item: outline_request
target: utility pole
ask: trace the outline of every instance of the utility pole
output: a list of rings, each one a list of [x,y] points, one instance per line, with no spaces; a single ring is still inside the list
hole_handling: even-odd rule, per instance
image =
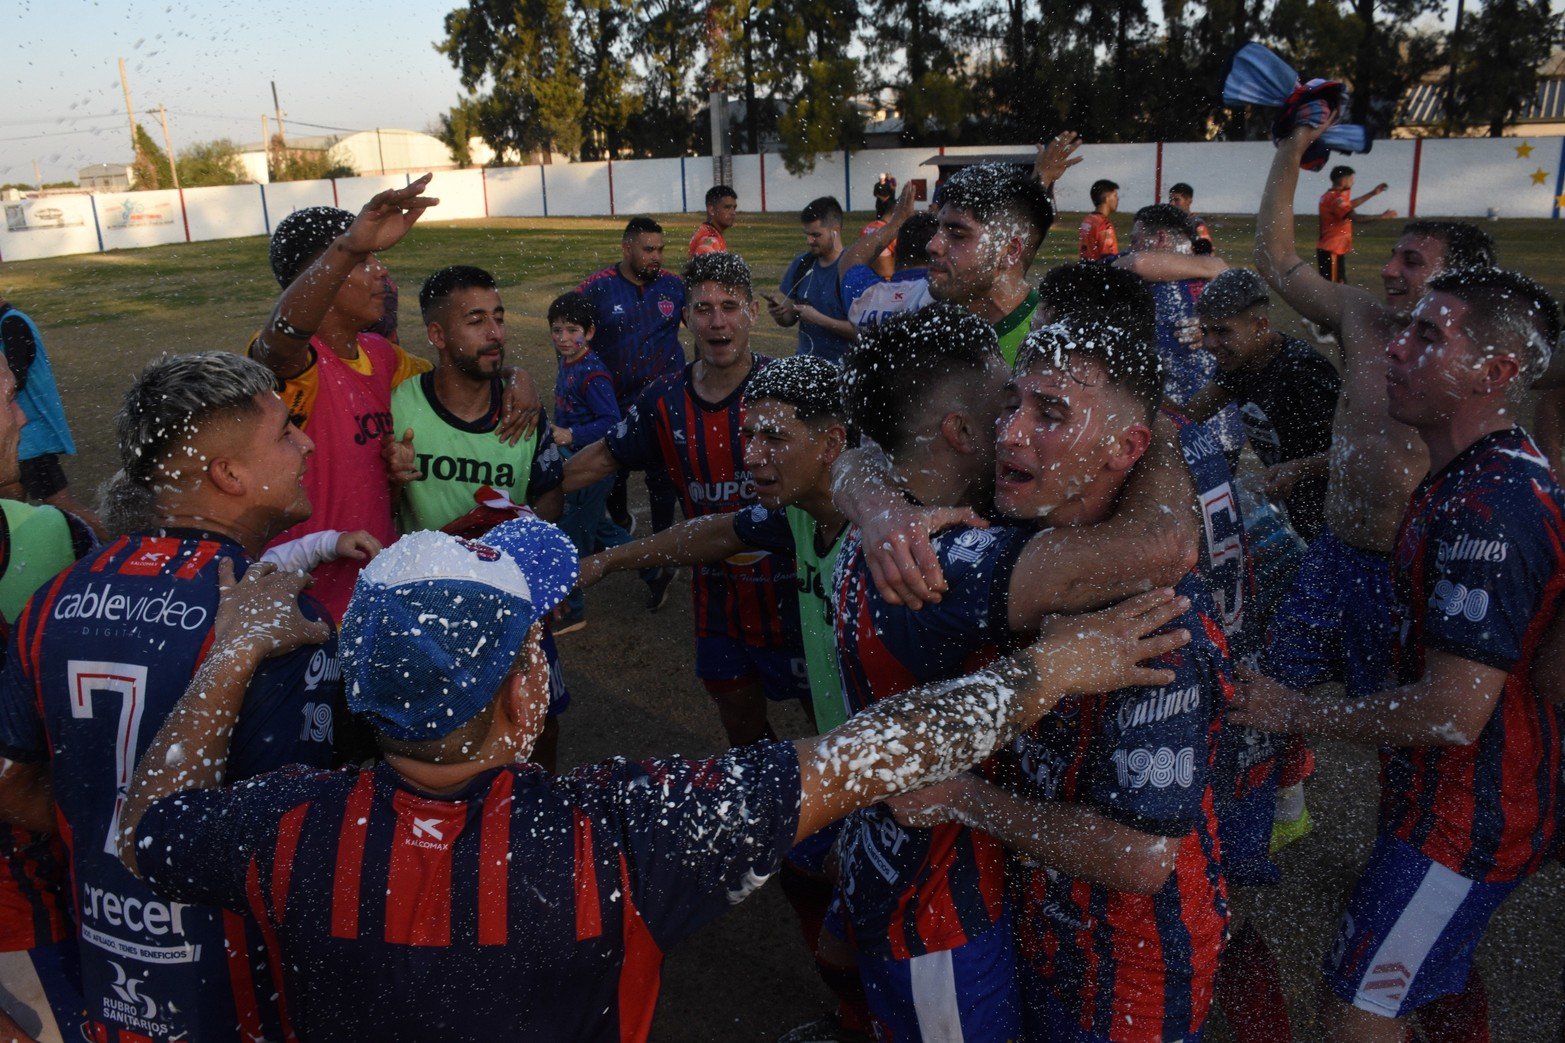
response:
[[[385,167],[384,154],[381,133],[381,128],[377,127],[375,130],[377,142],[377,146],[380,162],[380,174],[384,176],[386,172]]]
[[[178,191],[181,187],[177,167],[177,161],[175,152],[172,142],[165,108],[161,103],[158,108],[159,115],[165,141],[165,146],[169,159],[173,183],[173,187]]]
[[[124,58],[119,58],[118,64],[128,122],[133,153],[133,158],[139,156],[140,152],[136,134],[136,124],[132,108],[131,97],[128,85],[128,81]]]
[[[40,197],[43,193],[43,185],[40,168],[37,160],[33,159],[33,164],[35,177]]]
[[[1461,34],[1463,26],[1465,4],[1463,0],[1457,0],[1454,24],[1449,43],[1449,66],[1443,101],[1443,137],[1450,137],[1455,117],[1454,108],[1458,77],[1457,67],[1460,57]]]
[[[279,144],[281,149],[286,147],[285,128],[276,86],[274,80],[270,82],[274,103],[274,108],[278,130]]]

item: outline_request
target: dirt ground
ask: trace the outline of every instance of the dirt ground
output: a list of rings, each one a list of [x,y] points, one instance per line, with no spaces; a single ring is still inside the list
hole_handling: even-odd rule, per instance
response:
[[[689,601],[682,586],[656,616],[644,609],[644,587],[632,576],[617,576],[589,594],[589,627],[559,641],[574,700],[563,722],[562,767],[617,754],[707,753],[719,749],[722,735],[715,713],[694,680]],[[817,980],[779,888],[771,885],[672,952],[665,966],[663,996],[652,1038],[667,1041],[766,1041],[828,1009],[828,993]],[[1319,751],[1321,770],[1308,796],[1317,830],[1283,854],[1284,886],[1245,900],[1285,965],[1297,1040],[1314,1039],[1303,1013],[1311,1008],[1314,971],[1333,931],[1344,896],[1369,848],[1376,783],[1372,753],[1328,745]],[[44,329],[83,453],[68,465],[75,486],[85,495],[112,471],[112,415],[130,375],[141,361],[160,352],[241,347],[259,321],[253,310],[207,303],[176,324],[154,316]],[[1503,907],[1479,954],[1491,996],[1496,1040],[1516,1042],[1558,1039],[1562,968],[1565,964],[1565,870],[1554,864],[1525,886]],[[552,364],[536,344],[519,353],[545,389],[552,383]],[[773,719],[782,734],[799,735],[804,719],[794,707],[773,707]],[[786,351],[787,337],[769,329],[762,343]],[[404,330],[413,315],[404,289]],[[639,511],[645,519],[645,492],[637,489]],[[1208,1038],[1229,1039],[1219,1023]]]

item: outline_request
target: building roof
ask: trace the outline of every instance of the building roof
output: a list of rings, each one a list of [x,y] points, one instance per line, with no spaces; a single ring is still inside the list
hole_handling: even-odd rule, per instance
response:
[[[1565,121],[1565,51],[1557,50],[1539,69],[1540,78],[1535,96],[1518,116],[1518,123]],[[1411,88],[1404,98],[1399,122],[1404,125],[1420,126],[1439,122],[1442,117],[1449,68],[1445,67],[1429,74]]]

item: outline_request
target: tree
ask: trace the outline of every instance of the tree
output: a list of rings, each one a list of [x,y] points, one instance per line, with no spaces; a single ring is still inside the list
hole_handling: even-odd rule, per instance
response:
[[[818,154],[862,147],[863,133],[862,119],[852,103],[857,91],[855,62],[848,58],[828,58],[811,61],[805,68],[802,85],[792,104],[777,122],[782,145],[781,153],[786,169],[795,174],[813,171]]]
[[[630,41],[624,30],[626,22],[625,0],[577,0],[577,13],[574,29],[578,66],[582,80],[584,109],[582,159],[618,155],[625,146],[628,129],[645,104],[640,93],[632,91],[629,59]]]
[[[134,137],[136,155],[132,165],[131,185],[134,190],[153,190],[173,187],[173,173],[168,156],[154,141],[142,125],[137,122]]]
[[[1479,125],[1486,127],[1489,137],[1498,137],[1519,118],[1537,94],[1540,66],[1547,60],[1562,36],[1562,15],[1551,11],[1547,0],[1489,0],[1461,36],[1458,53],[1454,57],[1455,82],[1448,119],[1456,127]],[[1452,49],[1457,50],[1458,41],[1452,40]]]
[[[639,20],[630,46],[640,71],[642,110],[627,135],[632,148],[640,155],[677,155],[692,150],[697,136],[694,70],[701,68],[700,58],[705,36],[705,12],[698,0],[641,0]]]
[[[457,104],[438,117],[437,125],[433,132],[451,151],[453,157],[459,168],[466,168],[472,165],[470,141],[475,137],[482,137],[479,123],[481,115],[474,100],[464,98],[458,100]]]
[[[331,154],[337,139],[328,139],[326,149],[289,149],[284,147],[281,137],[274,135],[269,152],[269,175],[271,180],[276,182],[351,177],[357,176],[357,172],[351,165],[336,161]]]
[[[584,109],[583,85],[575,67],[571,15],[564,0],[470,0],[467,6],[447,13],[444,24],[447,38],[435,47],[450,59],[475,106],[482,136],[498,155],[510,149],[522,154],[555,151],[575,155],[581,146]]]
[[[177,165],[181,186],[197,187],[244,184],[250,181],[240,159],[238,146],[228,138],[191,145],[180,152]]]

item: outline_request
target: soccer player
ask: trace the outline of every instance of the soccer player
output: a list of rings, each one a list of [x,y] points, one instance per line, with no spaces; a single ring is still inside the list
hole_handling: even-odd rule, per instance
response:
[[[1266,489],[1281,500],[1295,529],[1308,543],[1317,537],[1323,528],[1331,424],[1342,380],[1330,362],[1314,348],[1273,328],[1269,317],[1271,297],[1263,280],[1249,269],[1230,268],[1207,285],[1195,305],[1202,332],[1202,348],[1215,359],[1217,371],[1212,381],[1188,400],[1184,409],[1194,419],[1204,421],[1229,404],[1237,405],[1248,444],[1268,470],[1265,476]]]
[[[1227,918],[1210,781],[1218,726],[1231,691],[1226,645],[1203,581],[1192,570],[1176,586],[1191,604],[1179,623],[1193,634],[1192,642],[1168,663],[1176,679],[1162,687],[1088,694],[1061,703],[1000,757],[1001,788],[972,773],[891,802],[904,826],[961,821],[996,838],[1018,856],[1012,887],[1028,1039],[1093,1043],[1197,1038],[1207,1015]],[[1149,343],[1120,326],[1090,322],[1046,327],[1025,341],[998,430],[995,504],[1001,514],[1058,527],[1090,525],[1109,518],[1120,489],[1153,440],[1152,427],[1163,394],[1159,362]]]
[[[1007,366],[1012,363],[1027,331],[1039,298],[1025,276],[1056,215],[1049,189],[1037,178],[1006,164],[980,164],[963,168],[947,180],[940,191],[939,229],[929,244],[929,293],[934,299],[956,303],[993,325]]]
[[[1181,631],[1142,638],[1182,609],[1162,591],[1084,620],[975,676],[895,700],[820,738],[758,744],[704,760],[607,761],[557,777],[519,761],[533,741],[547,699],[533,624],[568,590],[576,575],[574,551],[565,535],[536,520],[518,520],[469,545],[440,533],[415,533],[380,555],[363,574],[344,627],[345,675],[355,709],[372,721],[385,763],[332,774],[293,769],[229,789],[217,788],[243,684],[268,652],[317,637],[285,604],[297,577],[248,578],[231,591],[220,640],[132,783],[120,848],[123,859],[169,900],[213,902],[257,916],[273,942],[292,1032],[300,1039],[647,1039],[664,952],[760,886],[794,842],[879,797],[952,773],[978,760],[1069,692],[1167,682],[1170,672],[1131,666],[1183,643]],[[428,627],[427,612],[461,625]]]
[[[1356,199],[1352,195],[1355,173],[1352,167],[1338,165],[1330,171],[1331,188],[1322,194],[1318,206],[1319,227],[1316,253],[1317,267],[1323,279],[1337,283],[1347,283],[1346,256],[1351,250],[1354,224],[1396,219],[1396,210],[1388,209],[1377,215],[1359,214],[1358,207],[1388,190],[1387,183],[1382,183]]]
[[[833,196],[814,199],[799,214],[808,249],[791,261],[779,285],[779,296],[765,294],[771,318],[781,327],[799,326],[797,353],[819,356],[839,363],[857,333],[847,319],[839,288],[839,262],[843,249],[841,233],[844,215],[840,204]]]
[[[270,265],[283,290],[267,323],[250,345],[250,356],[268,367],[283,386],[282,396],[294,422],[308,434],[318,450],[304,480],[314,512],[290,531],[276,535],[281,543],[321,530],[368,531],[383,545],[395,539],[392,480],[385,459],[392,446],[390,399],[393,389],[408,378],[428,370],[431,365],[365,329],[383,316],[386,270],[376,254],[397,244],[435,200],[421,195],[431,179],[428,174],[405,187],[374,195],[357,216],[336,208],[314,207],[296,211],[277,223],[269,247]],[[361,559],[349,557],[324,564],[315,570],[312,592],[336,618],[346,606]],[[501,436],[514,442],[535,419],[538,395],[523,370],[511,370]]]
[[[59,455],[74,455],[76,451],[40,331],[32,319],[0,295],[0,349],[14,377],[16,396],[26,418],[20,445],[20,486],[27,499],[52,505],[85,521],[100,538],[107,535],[99,518],[74,497],[59,461]]]
[[[1112,221],[1112,215],[1117,211],[1119,203],[1119,186],[1111,180],[1101,179],[1094,182],[1090,188],[1090,196],[1094,209],[1085,216],[1078,230],[1079,256],[1082,261],[1096,261],[1113,260],[1119,253],[1117,234]]]
[[[709,189],[705,196],[706,219],[697,229],[688,246],[689,257],[712,252],[729,252],[724,234],[735,224],[738,207],[738,198],[733,188],[727,185],[716,185]]]
[[[833,595],[839,660],[848,706],[859,711],[914,684],[957,675],[1017,634],[1035,631],[1047,613],[1088,607],[1146,585],[1148,577],[1178,578],[1193,559],[1175,540],[1117,541],[1118,535],[1149,531],[1135,522],[1115,530],[1105,526],[1070,540],[1017,527],[960,525],[936,536],[932,550],[948,585],[943,598],[918,610],[889,601],[875,586],[866,555],[868,535],[851,529],[839,555]],[[935,830],[902,830],[885,811],[873,810],[848,822],[840,846],[843,912],[880,1030],[900,1039],[946,1038],[959,1025],[965,1039],[1009,1039],[1018,1028],[1019,1006],[1013,988],[1011,933],[1004,907],[1001,851],[989,837],[951,825]],[[952,303],[943,303],[886,320],[850,358],[846,380],[849,418],[887,452],[897,497],[960,518],[988,499],[996,477],[993,431],[1008,375],[991,326]],[[1190,495],[1182,469],[1172,490],[1161,481],[1157,507]]]
[[[308,516],[310,505],[303,477],[313,445],[293,422],[267,368],[237,355],[215,352],[162,358],[148,367],[128,391],[117,419],[123,468],[110,485],[107,522],[125,535],[41,587],[21,614],[0,686],[0,754],[50,778],[69,857],[89,1033],[93,1039],[282,1038],[276,979],[283,969],[260,953],[261,938],[240,919],[212,907],[165,901],[128,873],[114,855],[123,805],[133,769],[200,664],[211,661],[221,569],[242,571],[276,535]],[[235,693],[245,706],[232,736],[231,780],[295,763],[325,767],[332,765],[341,689],[334,639],[270,659]],[[289,609],[323,621],[325,610],[306,596],[296,609]],[[187,757],[199,761],[202,746],[192,745]]]
[[[1380,690],[1387,683],[1394,640],[1390,556],[1401,516],[1420,477],[1428,471],[1428,453],[1414,431],[1390,415],[1385,378],[1385,351],[1424,292],[1426,281],[1438,273],[1494,263],[1494,246],[1488,235],[1468,223],[1419,220],[1406,225],[1382,271],[1384,301],[1360,289],[1329,281],[1296,253],[1292,210],[1301,156],[1324,130],[1301,126],[1279,146],[1268,178],[1257,223],[1256,261],[1258,271],[1277,294],[1307,320],[1340,331],[1342,385],[1333,419],[1323,529],[1307,550],[1292,588],[1273,614],[1261,663],[1262,672],[1294,689],[1304,689],[1332,681],[1344,684],[1350,696],[1364,696]],[[1309,822],[1300,796],[1287,807],[1279,807],[1279,827],[1301,836]]]
[[[745,465],[740,432],[746,383],[772,360],[751,354],[750,331],[756,316],[750,268],[732,254],[707,254],[691,259],[685,270],[685,319],[693,336],[696,360],[677,378],[668,378],[648,388],[609,435],[572,457],[565,466],[565,492],[586,487],[621,468],[657,471],[677,489],[686,519],[739,511],[757,503],[753,476]],[[715,702],[730,742],[739,746],[770,736],[766,699],[808,701],[809,693],[798,638],[793,572],[785,562],[760,551],[740,559],[692,569],[692,588],[696,633],[696,673]]]
[[[678,336],[685,300],[685,286],[678,275],[663,268],[664,235],[660,223],[642,215],[628,221],[621,238],[621,260],[586,278],[577,288],[596,308],[594,350],[609,368],[622,416],[649,385],[683,370],[686,358]],[[661,531],[673,523],[676,492],[658,473],[650,471],[645,476],[653,531]],[[629,534],[636,526],[628,510],[625,474],[620,474],[607,501],[609,517]],[[650,586],[648,606],[654,612],[665,603],[674,573],[665,571]]]
[[[1168,194],[1168,203],[1179,208],[1190,216],[1195,236],[1209,245],[1212,241],[1209,229],[1204,219],[1192,212],[1193,198],[1193,188],[1189,183],[1178,182],[1170,186]]]
[[[931,301],[927,281],[928,243],[938,228],[938,218],[930,211],[918,211],[912,186],[907,186],[879,228],[867,232],[846,248],[838,264],[841,280],[841,295],[848,308],[848,319],[857,329],[872,326],[890,315],[923,307]],[[868,262],[888,248],[894,254],[895,270],[885,279]]]
[[[510,446],[497,436],[503,404],[503,377],[506,347],[506,312],[492,274],[478,267],[456,265],[440,269],[425,279],[418,296],[426,333],[440,360],[437,367],[399,385],[391,399],[393,432],[401,432],[399,460],[411,465],[418,475],[402,486],[398,525],[400,532],[443,528],[478,508],[489,492],[499,492],[516,504],[528,504],[545,520],[557,521],[563,510],[562,461],[547,417],[541,420],[533,434]]]
[[[1556,303],[1530,279],[1498,269],[1469,269],[1436,276],[1389,350],[1386,384],[1391,417],[1414,428],[1429,453],[1430,468],[1415,491],[1398,532],[1393,568],[1398,635],[1390,688],[1351,699],[1311,697],[1266,678],[1245,684],[1234,719],[1272,732],[1299,732],[1380,747],[1381,787],[1376,844],[1347,907],[1338,941],[1324,963],[1323,1025],[1330,1039],[1401,1040],[1407,1017],[1468,985],[1473,952],[1496,908],[1549,854],[1559,825],[1561,711],[1539,692],[1538,645],[1558,613],[1565,570],[1565,496],[1543,456],[1514,419],[1531,381],[1542,372],[1561,327]]]

